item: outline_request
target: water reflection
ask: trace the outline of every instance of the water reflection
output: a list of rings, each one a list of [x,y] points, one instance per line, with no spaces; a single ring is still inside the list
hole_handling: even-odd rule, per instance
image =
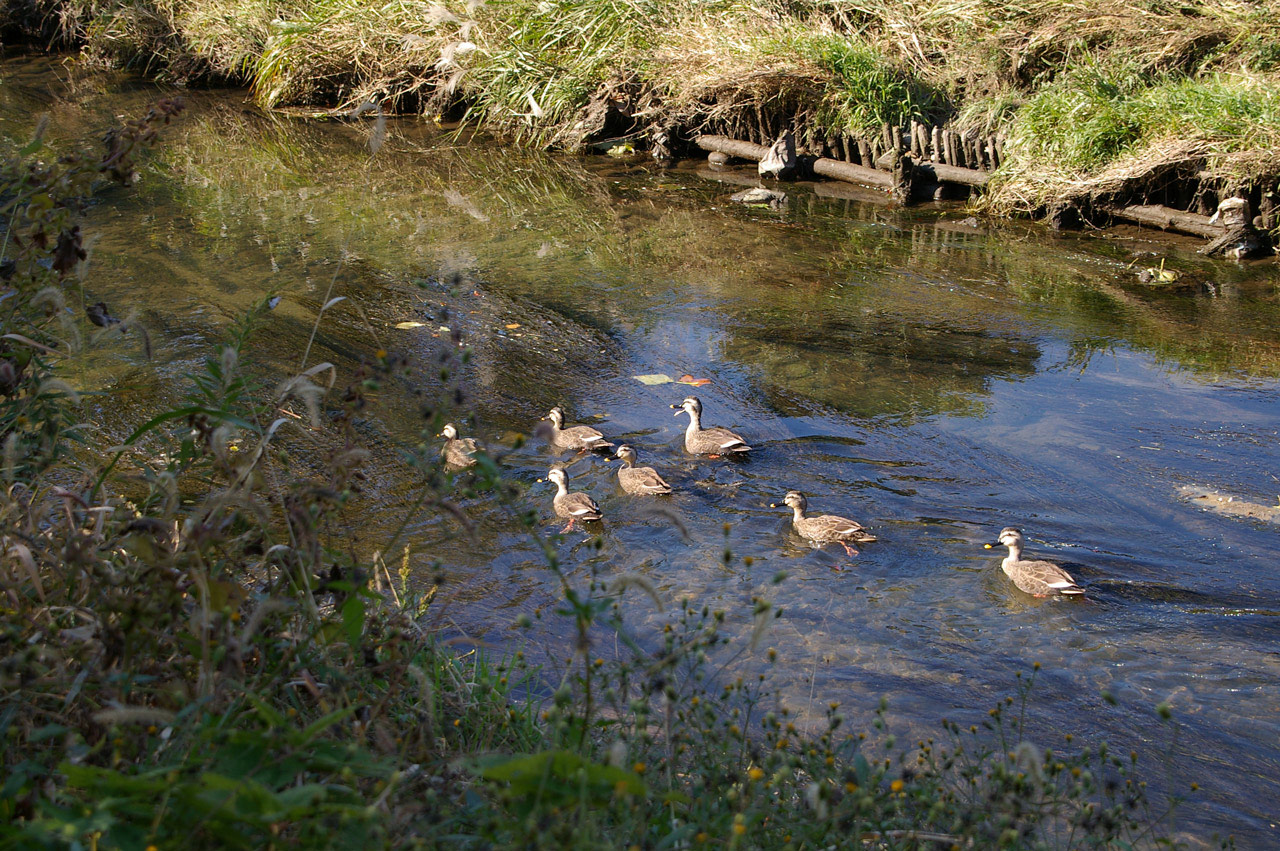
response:
[[[111,195],[93,211],[93,293],[120,316],[136,310],[155,338],[156,359],[148,363],[129,342],[75,364],[74,382],[112,394],[94,398],[102,434],[117,437],[175,397],[227,322],[270,291],[283,297],[251,352],[266,372],[294,369],[321,305],[339,294],[348,300],[325,314],[312,355],[349,373],[373,347],[411,354],[415,371],[382,388],[378,419],[361,424],[376,455],[352,546],[370,547],[402,518],[415,493],[395,448],[417,440],[424,409],[458,378],[440,379],[438,365],[459,333],[474,353],[459,379],[478,438],[507,450],[503,464],[551,530],[551,487],[540,480],[555,457],[536,443],[510,449],[554,403],[630,444],[676,488],[665,517],[618,491],[613,463],[588,457],[573,462],[573,486],[593,494],[606,514],[599,553],[574,534],[558,545],[565,568],[579,581],[595,571],[633,571],[649,578],[668,600],[681,596],[740,613],[761,593],[787,612],[768,637],[786,663],[775,672],[794,710],[818,713],[833,698],[861,718],[888,692],[896,729],[931,733],[939,716],[978,717],[1033,660],[1046,666],[1030,726],[1045,744],[1060,745],[1062,732],[1159,755],[1169,744],[1150,707],[1168,697],[1187,725],[1173,755],[1177,786],[1196,778],[1211,804],[1187,814],[1198,830],[1230,829],[1255,848],[1276,839],[1265,802],[1280,798],[1280,610],[1274,529],[1205,514],[1177,496],[1182,484],[1218,487],[1269,503],[1275,491],[1280,335],[1274,266],[1233,267],[1160,245],[1194,286],[1156,291],[1138,284],[1131,264],[1153,245],[1129,238],[1051,238],[1024,225],[962,225],[959,210],[895,211],[862,194],[792,188],[793,202],[778,212],[729,205],[732,188],[689,167],[666,174],[639,164],[544,157],[442,136],[414,122],[392,122],[388,142],[372,157],[363,125],[266,118],[243,106],[240,94],[191,94],[190,117],[167,138],[136,191]],[[505,646],[527,639],[556,659],[561,624],[548,614],[527,638],[513,627],[516,615],[543,613],[556,597],[539,552],[507,511],[483,497],[462,500],[478,531],[469,539],[449,517],[428,515],[410,529],[412,564],[429,583],[437,560],[446,586],[431,616],[451,634]],[[95,78],[41,59],[1,66],[0,127],[10,143],[27,138],[41,110],[52,112],[51,138],[90,138],[116,114],[138,112],[155,91],[126,77]],[[1061,561],[1092,593],[1082,604],[1031,600],[1013,591],[982,543],[1008,522],[1023,524],[1034,552]],[[635,374],[703,376],[708,421],[742,432],[759,452],[745,464],[687,458],[670,408],[688,388],[635,382]],[[842,552],[806,547],[790,535],[786,515],[767,506],[795,486],[827,511],[860,519],[880,537],[850,566]],[[627,617],[641,628],[668,617],[639,599]],[[730,628],[750,632],[750,618],[737,615]]]

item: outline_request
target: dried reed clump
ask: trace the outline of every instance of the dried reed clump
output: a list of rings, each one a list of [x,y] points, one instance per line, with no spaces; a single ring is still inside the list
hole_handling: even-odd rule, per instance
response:
[[[818,136],[878,129],[883,122],[899,124],[913,118],[934,118],[946,109],[944,96],[921,79],[914,70],[860,35],[836,32],[827,20],[778,16],[758,9],[738,9],[732,16],[697,14],[663,30],[646,72],[673,121],[688,128],[770,141],[790,125]]]
[[[1121,197],[1174,176],[1183,181],[1206,180],[1223,187],[1238,187],[1280,175],[1280,96],[1270,78],[1248,75],[1216,75],[1196,80],[1171,75],[1154,80],[1125,68],[1092,67],[1066,76],[1042,90],[1023,107],[1011,123],[1005,167],[983,204],[995,212],[1032,212],[1054,202]]]
[[[319,102],[346,108],[371,100],[384,102],[389,109],[414,109],[434,92],[437,84],[446,84],[461,57],[475,47],[469,40],[475,24],[461,7],[456,12],[444,4],[404,0],[382,4],[369,4],[352,0],[329,0],[299,7],[293,16],[272,22],[272,30],[254,70],[253,83],[256,99],[265,106]]]
[[[865,0],[830,0],[816,5],[843,31],[864,33],[893,46],[903,60],[936,82],[976,89],[976,95],[1012,85],[1027,91],[1079,60],[1115,51],[1146,72],[1192,72],[1231,67],[1267,71],[1280,65],[1280,3],[1237,0],[1077,0],[1068,4],[1041,0],[892,0],[882,3]]]

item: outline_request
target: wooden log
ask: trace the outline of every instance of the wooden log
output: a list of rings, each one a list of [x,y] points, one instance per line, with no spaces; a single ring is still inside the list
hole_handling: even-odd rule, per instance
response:
[[[881,148],[881,152],[889,150],[893,148],[892,133],[890,126],[887,122],[882,124],[880,136]]]
[[[884,188],[891,188],[893,184],[890,174],[866,166],[840,162],[829,158],[817,158],[812,165],[814,173],[822,176]],[[984,187],[988,180],[988,175],[978,171],[935,163],[913,163],[913,177],[916,183],[956,183],[972,187]],[[700,135],[693,140],[696,145],[704,151],[717,151],[736,157],[757,161],[765,157],[770,149],[765,146],[715,135]],[[859,139],[859,146],[868,144],[865,139]]]
[[[989,175],[978,170],[937,163],[916,163],[916,180],[930,180],[941,183],[953,183],[976,188],[985,187],[989,181]]]
[[[930,160],[935,163],[941,162],[943,154],[943,147],[941,129],[937,126],[933,126],[931,132],[932,146]]]
[[[1277,213],[1278,209],[1277,198],[1274,188],[1268,189],[1264,186],[1260,200],[1259,207],[1262,229],[1269,231],[1275,229],[1277,225]]]
[[[945,153],[944,163],[948,165],[957,165],[956,156],[955,135],[952,131],[944,129],[943,134]]]
[[[987,142],[987,147],[988,157],[993,171],[998,169],[1000,165],[996,136],[989,136]]]
[[[1105,206],[1098,208],[1116,218],[1139,224],[1211,239],[1216,239],[1224,234],[1225,228],[1217,223],[1211,223],[1209,217],[1187,212],[1180,211],[1160,205],[1135,205],[1127,207]]]
[[[859,155],[858,163],[864,167],[871,168],[872,154],[870,144],[868,140],[860,137],[857,142],[857,146]]]
[[[704,151],[718,151],[736,157],[758,161],[766,156],[769,150],[767,147],[750,142],[732,139],[728,137],[716,135],[700,135],[694,138],[694,143]]]
[[[920,144],[919,122],[913,119],[910,125],[910,151],[913,157],[918,160],[922,157],[922,152]]]
[[[914,162],[911,156],[895,148],[891,153],[892,161],[891,165],[892,183],[891,193],[896,201],[900,204],[906,205],[911,202],[914,180]]]
[[[859,165],[841,162],[824,158],[817,160],[811,165],[815,174],[848,182],[872,186],[884,189],[891,189],[893,184],[891,175],[885,172]]]

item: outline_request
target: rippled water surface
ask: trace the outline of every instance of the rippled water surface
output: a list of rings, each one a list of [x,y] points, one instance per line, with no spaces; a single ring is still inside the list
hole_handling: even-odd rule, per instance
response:
[[[1142,751],[1152,778],[1182,791],[1194,780],[1206,789],[1182,811],[1180,826],[1198,835],[1233,832],[1244,848],[1280,845],[1280,577],[1276,525],[1204,512],[1182,489],[1216,489],[1265,506],[1277,504],[1280,326],[1275,263],[1240,266],[1199,260],[1191,243],[1147,242],[1136,232],[1057,238],[1022,224],[966,226],[960,208],[899,211],[854,188],[797,186],[782,212],[728,203],[743,174],[534,155],[449,136],[416,121],[391,121],[386,144],[370,153],[371,125],[261,116],[237,93],[189,93],[190,110],[164,141],[134,190],[111,190],[92,210],[85,230],[97,235],[85,298],[140,317],[155,336],[152,362],[127,338],[75,363],[75,382],[107,392],[87,402],[105,434],[119,435],[174,400],[231,319],[270,291],[283,296],[253,354],[279,374],[296,367],[317,312],[328,296],[346,296],[325,315],[313,355],[349,371],[377,347],[413,357],[418,376],[386,387],[367,433],[376,455],[354,545],[372,550],[404,518],[414,483],[394,447],[418,441],[423,403],[440,392],[432,359],[454,330],[475,350],[463,380],[479,437],[508,447],[554,404],[630,443],[678,489],[668,503],[677,526],[616,490],[612,461],[579,458],[570,465],[571,486],[592,493],[606,514],[599,554],[575,531],[558,546],[571,575],[597,569],[646,575],[668,600],[683,595],[736,613],[734,627],[747,630],[751,597],[765,594],[785,611],[767,639],[785,661],[775,673],[793,709],[816,714],[832,699],[863,720],[886,694],[895,729],[928,735],[942,716],[972,720],[1013,689],[1016,673],[1042,662],[1030,720],[1037,739],[1058,747],[1064,734]],[[548,610],[557,592],[539,551],[504,510],[479,498],[465,504],[482,536],[473,544],[450,519],[431,515],[411,525],[412,563],[424,578],[438,559],[448,580],[435,617],[450,634],[509,648],[520,642],[565,647],[557,617],[538,621],[531,639],[513,625],[517,615]],[[52,140],[93,138],[118,114],[138,114],[158,90],[133,78],[93,75],[56,60],[13,59],[0,66],[0,137],[22,142],[46,111]],[[1013,588],[983,544],[1007,523],[1023,526],[1032,552],[1064,562],[1090,593],[1085,601],[1036,601]],[[680,448],[682,423],[669,410],[690,388],[641,384],[634,375],[700,376],[707,421],[739,430],[757,449],[746,463],[690,459]],[[807,492],[813,509],[858,517],[880,537],[851,562],[837,546],[814,550],[790,534],[785,512],[767,507],[793,487]],[[552,532],[547,451],[534,440],[503,461]],[[1135,269],[1158,261],[1184,271],[1183,286],[1154,290],[1137,283]],[[1166,699],[1183,725],[1175,742],[1152,710]],[[657,625],[665,616],[637,599],[631,619]]]

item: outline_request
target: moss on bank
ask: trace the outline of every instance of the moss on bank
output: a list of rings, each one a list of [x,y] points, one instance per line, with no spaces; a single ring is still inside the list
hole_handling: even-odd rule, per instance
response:
[[[4,27],[83,47],[87,57],[142,66],[178,79],[219,79],[249,84],[265,108],[301,103],[347,110],[372,99],[389,109],[436,115],[453,111],[530,141],[574,147],[604,136],[629,134],[662,143],[700,130],[763,139],[795,125],[811,149],[827,138],[918,118],[1008,136],[1008,153],[984,203],[993,212],[1035,212],[1055,203],[1105,195],[1186,202],[1157,186],[1163,175],[1180,174],[1187,193],[1271,192],[1276,184],[1277,84],[1280,80],[1280,3],[1233,0],[1089,0],[1069,5],[1036,0],[753,0],[516,0],[366,3],[359,0],[212,0],[34,0],[10,6]]]

